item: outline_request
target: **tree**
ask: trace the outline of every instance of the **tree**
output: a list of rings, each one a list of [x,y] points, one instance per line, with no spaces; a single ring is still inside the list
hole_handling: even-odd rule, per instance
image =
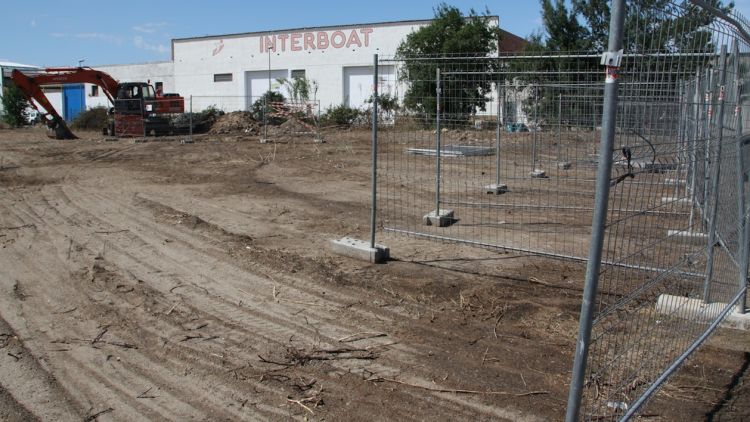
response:
[[[451,97],[441,102],[441,111],[449,122],[464,122],[478,110],[484,110],[492,85],[493,79],[490,75],[497,65],[495,61],[487,60],[488,55],[497,51],[500,34],[499,29],[491,24],[488,10],[481,15],[477,14],[472,8],[466,17],[455,7],[442,3],[434,11],[434,20],[429,24],[408,35],[406,39],[398,46],[396,57],[404,61],[404,66],[400,69],[399,80],[407,82],[408,87],[404,97],[404,105],[408,110],[422,114],[435,112],[437,107],[436,94],[436,72],[439,67],[443,73],[459,70],[475,75],[471,76],[457,74],[445,77],[441,82],[441,90]],[[474,59],[463,59],[459,62],[439,59],[457,55],[470,56]],[[487,74],[486,78],[477,78],[476,74]],[[437,60],[424,60],[426,56]]]
[[[9,86],[4,88],[2,98],[3,112],[2,119],[12,127],[20,127],[29,123],[29,112],[30,104],[19,88],[14,85]]]
[[[687,2],[678,4],[668,0],[627,0],[623,42],[625,54],[645,54],[643,58],[628,60],[628,71],[625,76],[629,83],[643,82],[652,85],[654,95],[663,95],[678,78],[693,76],[696,69],[706,66],[715,56],[717,49],[713,39],[710,26],[716,17],[704,9]],[[610,13],[610,0],[540,0],[544,31],[531,37],[526,47],[527,52],[564,53],[582,53],[597,55],[603,52],[608,44]],[[577,124],[590,126],[596,124],[601,108],[594,103],[577,102],[569,103],[558,111],[558,96],[576,95],[594,98],[602,95],[594,90],[581,87],[581,81],[594,82],[593,75],[600,75],[602,68],[597,58],[574,58],[553,57],[525,63],[525,69],[532,77],[520,77],[526,84],[539,86],[538,96],[532,100],[540,111],[540,119],[560,118],[564,121],[573,121]],[[647,97],[647,92],[639,92],[641,101],[675,101],[673,97]],[[726,12],[732,11],[733,3],[721,7],[720,0],[707,0],[711,4]],[[676,53],[689,53],[677,60],[671,55]],[[557,83],[561,88],[551,88],[549,82]]]
[[[626,0],[626,15],[624,27],[624,49],[629,52],[713,52],[714,48],[708,26],[714,21],[715,17],[708,11],[696,5],[687,2],[679,4],[669,0]],[[606,47],[611,13],[608,0],[571,0],[573,13],[585,23],[585,36],[589,49],[601,51]],[[729,14],[734,7],[733,1],[723,6],[720,0],[706,0],[711,5]],[[547,26],[545,21],[545,28],[550,37],[554,28]]]

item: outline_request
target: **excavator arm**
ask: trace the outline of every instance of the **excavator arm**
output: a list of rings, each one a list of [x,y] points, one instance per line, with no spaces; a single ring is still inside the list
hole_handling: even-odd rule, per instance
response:
[[[11,79],[25,95],[33,107],[38,110],[34,100],[43,108],[45,112],[40,111],[45,117],[47,125],[54,130],[57,139],[78,139],[67,126],[64,120],[54,108],[40,87],[43,85],[77,83],[88,83],[100,86],[107,97],[113,104],[119,85],[117,81],[106,73],[85,67],[77,68],[47,68],[44,73],[32,76],[27,75],[17,70],[12,71]]]

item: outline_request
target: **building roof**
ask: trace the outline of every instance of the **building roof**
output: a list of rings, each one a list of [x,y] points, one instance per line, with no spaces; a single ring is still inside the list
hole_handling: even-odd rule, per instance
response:
[[[501,33],[499,49],[502,52],[517,52],[522,50],[524,46],[528,45],[528,41],[516,35],[504,30],[500,29]]]
[[[389,26],[409,24],[415,25],[426,24],[430,23],[434,19],[423,19],[419,20],[408,20],[362,23],[345,24],[309,27],[292,28],[272,30],[247,32],[189,37],[172,39],[172,43],[200,40],[204,40],[241,37],[252,36],[256,36],[266,34],[295,32],[303,32],[326,30],[345,27],[366,26]],[[486,16],[489,18],[499,22],[499,16]]]
[[[41,69],[41,67],[32,65],[24,64],[13,62],[2,60],[0,60],[0,67],[16,68],[33,69]]]

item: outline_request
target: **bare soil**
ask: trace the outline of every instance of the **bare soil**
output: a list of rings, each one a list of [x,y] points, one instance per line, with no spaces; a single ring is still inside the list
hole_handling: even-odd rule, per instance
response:
[[[393,260],[379,266],[330,254],[327,241],[347,235],[364,238],[368,231],[369,131],[340,131],[326,134],[327,144],[314,144],[307,136],[264,145],[252,136],[203,136],[192,144],[182,144],[179,137],[107,142],[97,133],[82,133],[77,141],[52,141],[41,129],[0,130],[0,420],[508,420],[537,421],[563,419],[581,300],[582,265],[521,254],[496,252],[394,236],[378,237],[391,247]],[[721,329],[654,398],[643,415],[653,421],[750,420],[750,334]]]

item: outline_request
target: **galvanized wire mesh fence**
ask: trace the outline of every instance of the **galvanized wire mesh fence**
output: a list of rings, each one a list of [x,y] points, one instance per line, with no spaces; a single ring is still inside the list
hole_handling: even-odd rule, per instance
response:
[[[656,390],[731,312],[744,313],[748,270],[748,176],[750,143],[744,135],[750,41],[745,21],[697,1],[690,3],[661,2],[656,9],[614,0],[608,53],[603,54],[530,54],[492,57],[384,57],[379,61],[396,67],[389,80],[375,77],[374,86],[388,85],[400,101],[376,127],[378,217],[384,231],[583,261],[587,264],[584,299],[567,419],[604,420],[628,419],[639,412]]]
[[[596,57],[589,55],[551,55],[529,54],[497,57],[424,57],[384,58],[380,62],[393,63],[397,69],[393,77],[399,79],[383,83],[396,87],[396,95],[403,99],[404,106],[393,111],[393,120],[381,125],[379,138],[380,152],[380,205],[384,229],[388,231],[480,245],[585,260],[592,212],[593,179],[595,174],[601,104],[601,87]]]

